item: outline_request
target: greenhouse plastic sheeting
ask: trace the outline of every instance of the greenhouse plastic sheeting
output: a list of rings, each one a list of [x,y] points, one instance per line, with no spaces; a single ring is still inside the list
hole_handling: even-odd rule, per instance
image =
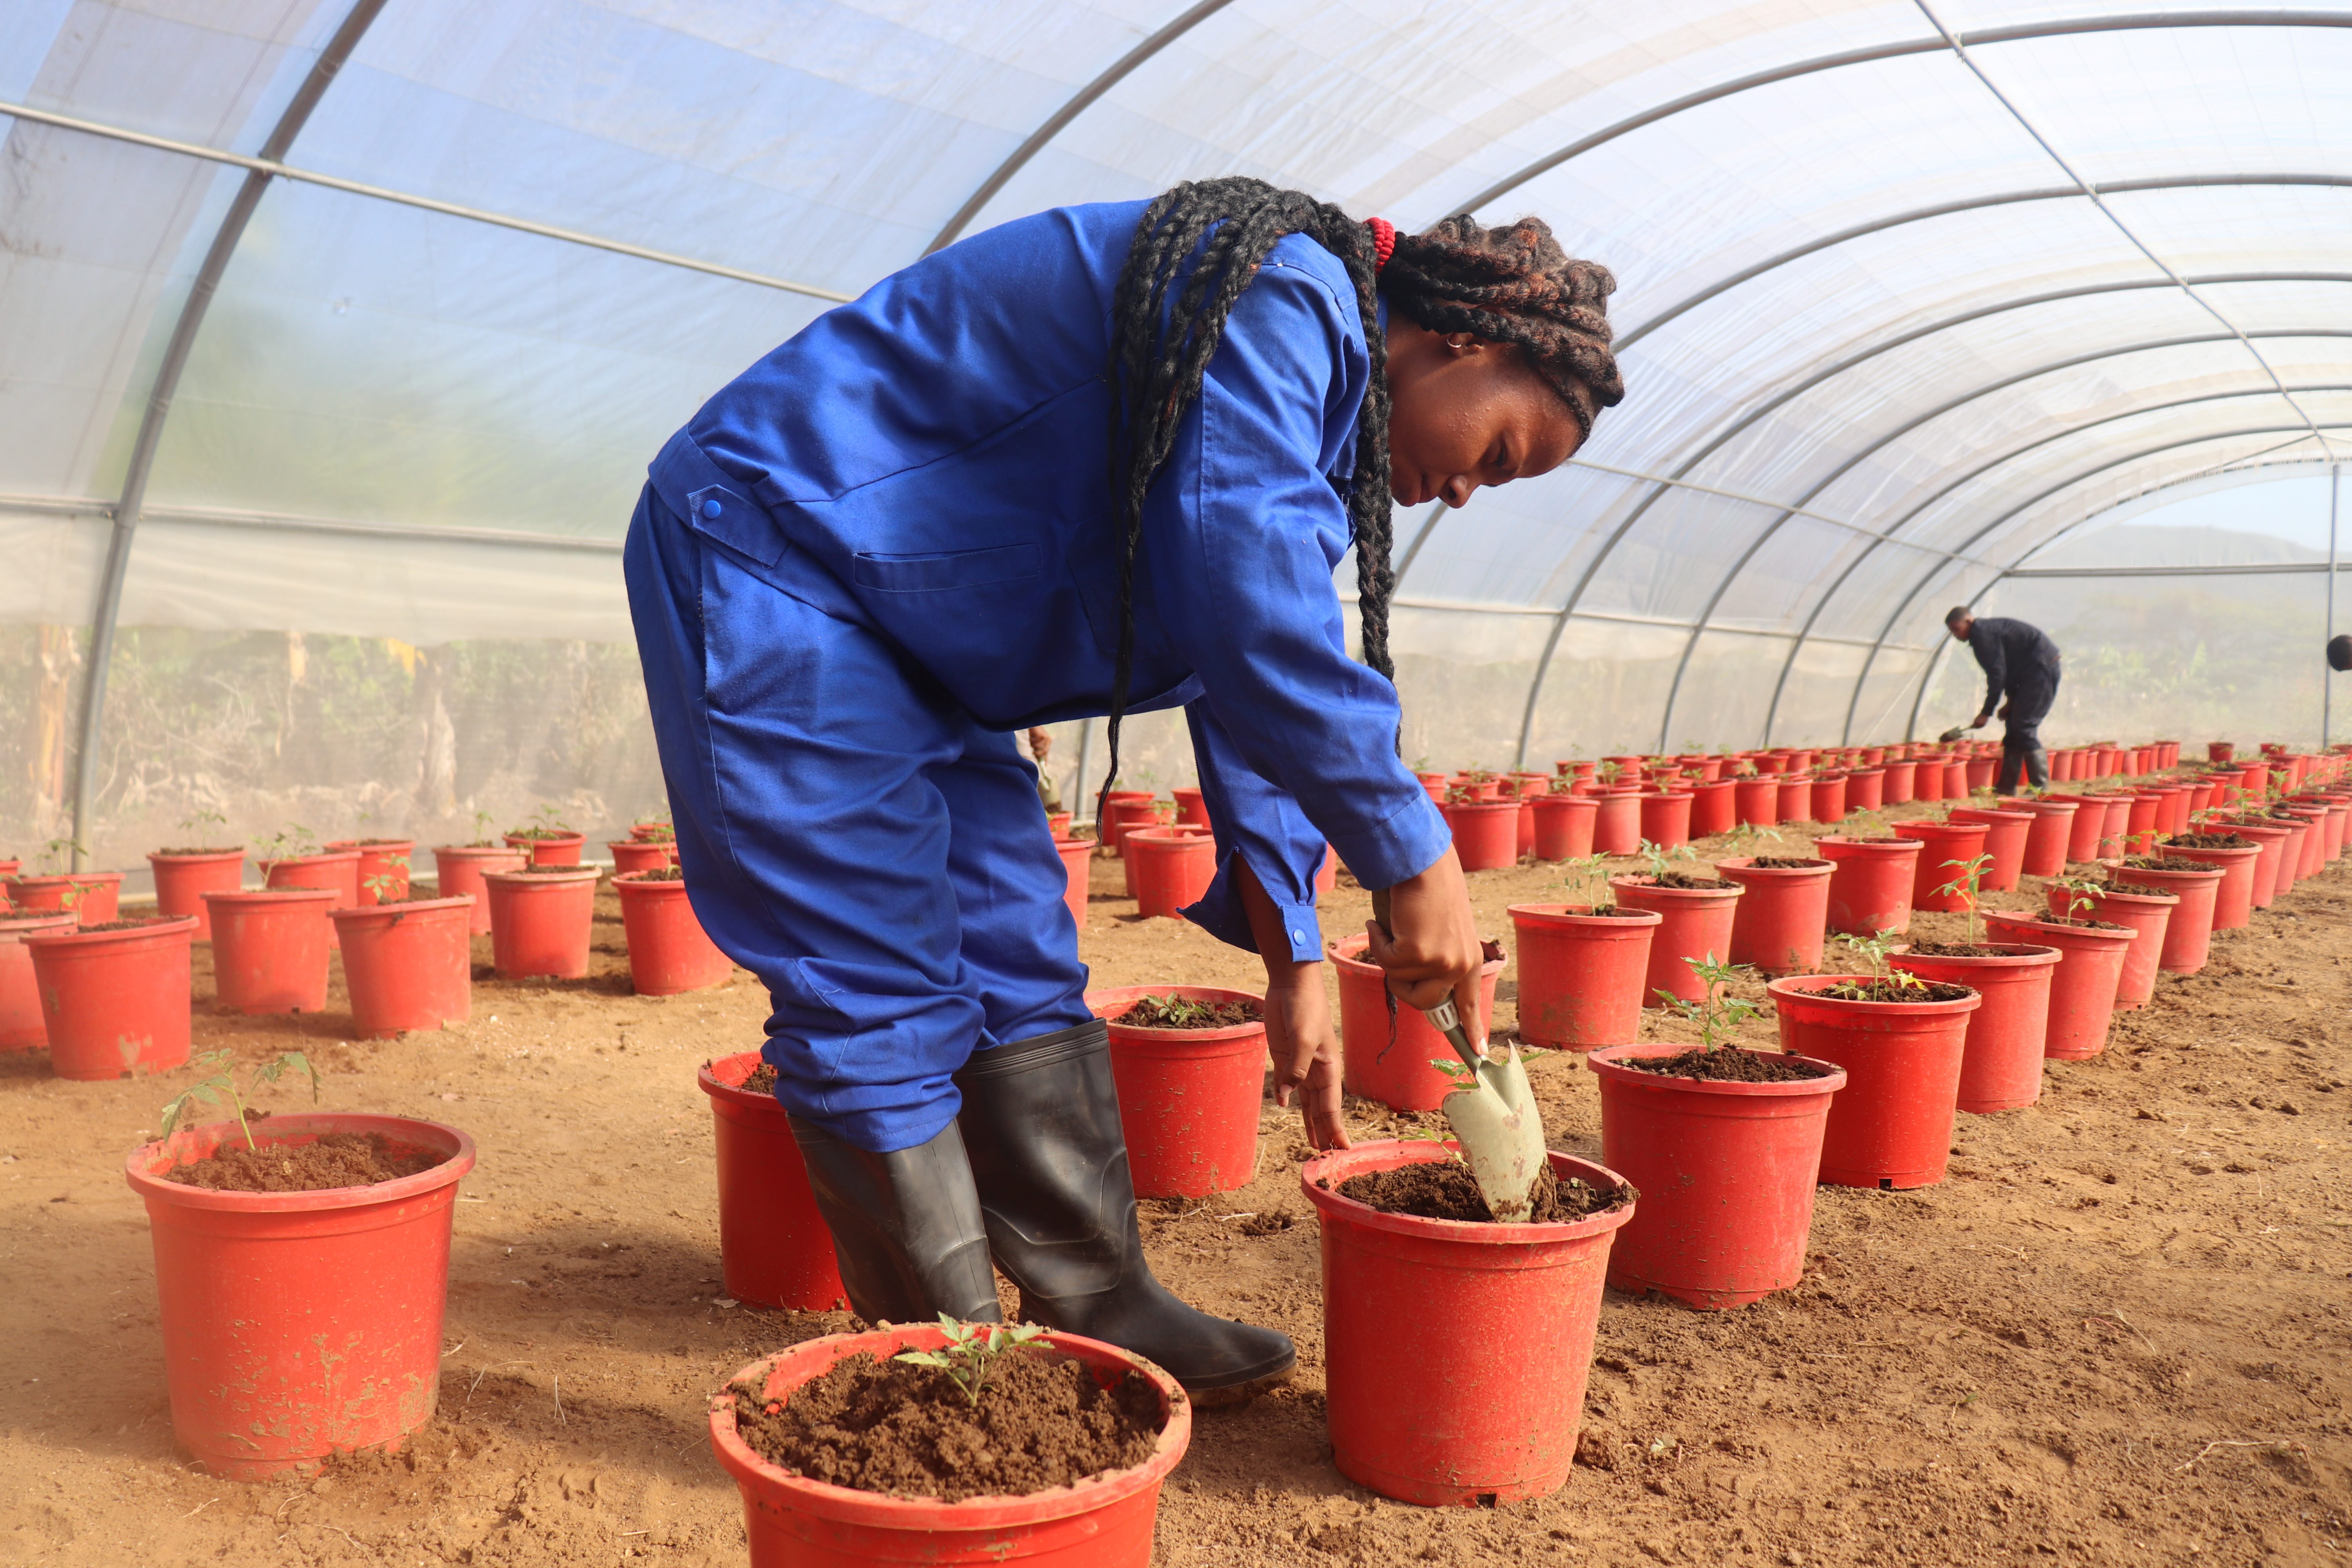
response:
[[[116,501],[144,480],[116,600],[122,626],[362,637],[413,648],[530,640],[626,645],[614,552],[647,458],[709,393],[826,306],[956,236],[1055,204],[1144,196],[1182,178],[1247,172],[1417,227],[1453,211],[1543,215],[1571,250],[1609,263],[1628,394],[1570,468],[1401,521],[1397,645],[1410,749],[1454,763],[1664,744],[1823,741],[1900,732],[1955,689],[1939,612],[1954,601],[2057,616],[2072,580],[2005,574],[2108,510],[2188,482],[2328,465],[2352,433],[2352,15],[2078,0],[1788,4],[1210,0],[586,3],[0,0],[0,620],[83,631],[98,619]],[[144,471],[132,457],[168,350],[250,170],[202,153],[256,158],[299,119],[192,336]],[[2263,583],[2218,578],[2200,604],[2222,616],[2322,603],[2326,556]],[[2305,670],[2248,700],[2284,736],[2318,724]],[[2119,533],[2095,565],[2133,567]]]

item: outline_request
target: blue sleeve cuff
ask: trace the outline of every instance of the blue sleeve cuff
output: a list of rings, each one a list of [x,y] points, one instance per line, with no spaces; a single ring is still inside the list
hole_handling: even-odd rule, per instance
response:
[[[1433,801],[1416,784],[1413,797],[1386,819],[1360,827],[1339,849],[1344,861],[1360,884],[1368,889],[1389,889],[1429,868],[1453,843],[1450,826]]]
[[[1200,901],[1179,911],[1185,919],[1230,945],[1253,952],[1259,952],[1237,885],[1230,873],[1233,851],[1221,856],[1217,876]],[[1275,905],[1281,915],[1291,961],[1300,963],[1320,962],[1324,954],[1318,915],[1313,902],[1295,903],[1275,899]]]

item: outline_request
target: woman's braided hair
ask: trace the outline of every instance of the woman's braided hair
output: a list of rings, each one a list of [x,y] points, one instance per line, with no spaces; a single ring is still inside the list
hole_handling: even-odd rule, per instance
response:
[[[1234,304],[1278,240],[1304,233],[1343,262],[1354,284],[1370,363],[1346,495],[1357,568],[1362,662],[1393,681],[1388,631],[1393,570],[1385,340],[1376,313],[1379,294],[1423,328],[1513,345],[1565,402],[1588,435],[1596,409],[1621,402],[1623,387],[1612,351],[1605,303],[1615,280],[1603,266],[1566,257],[1542,219],[1527,216],[1506,229],[1484,230],[1466,214],[1445,219],[1423,236],[1395,235],[1393,252],[1381,266],[1371,229],[1331,205],[1249,177],[1231,177],[1180,184],[1150,203],[1138,226],[1112,297],[1109,478],[1120,550],[1119,627],[1108,727],[1108,765],[1097,800],[1098,819],[1118,780],[1120,732],[1132,672],[1135,637],[1134,581],[1146,498],[1202,384]]]

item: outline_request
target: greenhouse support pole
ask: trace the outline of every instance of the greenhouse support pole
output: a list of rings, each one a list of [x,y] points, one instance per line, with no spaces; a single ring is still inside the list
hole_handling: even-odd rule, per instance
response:
[[[97,779],[93,763],[101,733],[108,679],[131,548],[162,435],[176,390],[209,305],[272,176],[251,170],[238,190],[190,289],[155,375],[113,514],[108,554],[95,612],[75,759],[71,830],[73,868],[87,869]],[[289,102],[258,155],[267,161],[280,161],[387,0],[357,0]]]
[[[2338,527],[2341,466],[2331,464],[2328,517],[2328,551],[2326,600],[2326,639],[2331,644],[2336,635],[2336,592],[2338,560]],[[2326,751],[2332,742],[2332,677],[2323,671],[2322,751]]]

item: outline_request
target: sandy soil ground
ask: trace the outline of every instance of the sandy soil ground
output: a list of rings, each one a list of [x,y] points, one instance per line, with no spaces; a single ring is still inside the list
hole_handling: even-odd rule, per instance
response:
[[[1951,1180],[1915,1193],[1822,1189],[1806,1282],[1742,1311],[1712,1315],[1612,1293],[1603,1307],[1580,1470],[1553,1498],[1491,1510],[1423,1510],[1375,1499],[1336,1473],[1323,1435],[1317,1234],[1297,1192],[1296,1121],[1266,1105],[1258,1181],[1192,1210],[1155,1205],[1147,1222],[1153,1261],[1174,1287],[1210,1310],[1277,1324],[1300,1343],[1295,1383],[1245,1409],[1205,1412],[1160,1510],[1160,1562],[1177,1564],[1557,1563],[2336,1563],[2352,1538],[2346,1400],[2352,1215],[2342,1202],[2352,1042],[2344,1023],[2352,873],[2333,869],[2217,943],[2214,963],[2119,1023],[2102,1058],[2051,1067],[2043,1102],[2022,1113],[1960,1119]],[[384,1043],[349,1043],[344,1015],[249,1023],[197,1007],[197,1041],[255,1060],[298,1043],[323,1065],[327,1107],[427,1116],[467,1128],[482,1152],[457,1213],[440,1418],[410,1449],[268,1485],[215,1481],[173,1452],[144,1216],[120,1166],[186,1075],[101,1086],[55,1081],[39,1056],[0,1058],[0,1561],[69,1564],[730,1564],[744,1561],[738,1500],[706,1449],[706,1394],[756,1353],[842,1326],[837,1316],[759,1312],[720,1298],[709,1112],[693,1078],[701,1060],[757,1045],[765,1006],[751,978],[668,1001],[631,995],[610,900],[600,914],[594,975],[573,984],[478,983],[471,1024]],[[1250,983],[1255,962],[1173,921],[1140,921],[1101,861],[1085,946],[1098,983]],[[1533,1068],[1556,1145],[1597,1153],[1595,1088],[1574,1058],[1549,1057]],[[1556,871],[1528,867],[1472,879],[1489,931],[1508,937],[1507,904],[1559,898]],[[1360,930],[1368,900],[1348,887],[1326,902],[1327,936]],[[1287,1208],[1300,1223],[1253,1239],[1229,1216]],[[1397,1119],[1356,1103],[1357,1132],[1381,1135]],[[2037,884],[1994,904],[2038,906]]]

